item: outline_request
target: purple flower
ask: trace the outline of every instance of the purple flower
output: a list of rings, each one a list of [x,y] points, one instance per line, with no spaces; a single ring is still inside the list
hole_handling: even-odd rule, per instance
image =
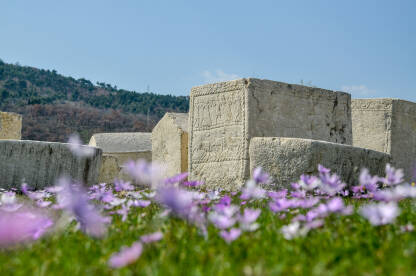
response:
[[[105,203],[110,203],[114,202],[117,198],[114,195],[112,191],[106,191],[101,194],[99,194],[97,199]]]
[[[263,189],[257,186],[257,183],[253,180],[248,180],[244,188],[242,189],[242,193],[240,197],[241,199],[246,200],[253,199],[251,198],[257,199],[264,198],[266,193],[267,192]]]
[[[21,189],[23,193],[31,199],[34,200],[42,200],[43,198],[48,197],[48,194],[43,191],[33,192],[29,191],[29,188],[27,184],[25,183],[23,183]]]
[[[94,147],[86,146],[82,145],[82,143],[78,134],[72,134],[69,138],[68,142],[68,146],[71,152],[78,157],[82,158],[83,157],[87,157],[91,156],[95,154],[95,149]]]
[[[351,188],[353,193],[356,194],[363,193],[365,191],[365,187],[361,185],[359,186],[354,186]]]
[[[218,205],[218,204],[214,206],[215,211],[218,213],[223,214],[229,217],[231,217],[235,215],[239,210],[239,209],[240,208],[235,205],[227,205],[229,206],[222,205]]]
[[[242,231],[240,229],[236,228],[232,228],[228,231],[224,230],[220,232],[220,235],[228,244],[235,240],[240,236]]]
[[[130,211],[130,206],[126,204],[123,204],[120,209],[119,209],[114,213],[116,213],[122,216],[122,221],[125,221],[127,219],[129,211]]]
[[[39,239],[53,224],[52,220],[51,220],[45,215],[35,210],[23,210],[25,211],[9,212],[0,212],[0,247],[6,247],[15,245],[24,242]]]
[[[368,169],[363,169],[361,173],[359,178],[359,182],[361,187],[365,187],[369,192],[375,192],[378,188],[378,183],[381,179],[377,176],[371,176],[369,173]]]
[[[345,183],[342,182],[338,175],[330,173],[330,170],[320,165],[318,166],[319,176],[321,183],[320,189],[325,193],[331,196],[332,196],[339,192],[345,187]]]
[[[192,202],[193,197],[192,193],[177,187],[171,186],[165,186],[167,187],[162,187],[158,189],[157,194],[157,200],[163,205],[171,210],[177,215],[183,217],[187,217],[190,213],[192,209],[193,201]]]
[[[314,221],[307,222],[305,225],[306,228],[309,229],[314,229],[322,227],[324,224],[324,220],[312,220]]]
[[[387,164],[386,167],[386,176],[383,180],[383,182],[386,186],[390,186],[399,184],[403,182],[404,180],[403,181],[404,174],[402,169],[396,169],[389,164]]]
[[[205,183],[202,181],[184,181],[182,184],[183,186],[188,187],[195,187],[203,185]]]
[[[243,214],[239,219],[240,223],[246,224],[250,224],[257,220],[261,212],[261,210],[259,209],[254,209],[246,208],[243,213]]]
[[[292,191],[290,195],[295,198],[305,198],[306,196],[306,192],[303,190],[294,190],[296,191]]]
[[[414,230],[414,226],[410,223],[408,223],[408,224],[400,226],[401,233],[402,232],[413,232]]]
[[[212,212],[214,213],[210,213],[208,217],[210,221],[214,224],[216,228],[221,229],[226,229],[231,227],[236,223],[236,219],[226,215],[215,213],[217,212]]]
[[[294,190],[299,190],[301,187],[299,183],[293,182],[295,183],[291,183],[291,188]]]
[[[361,207],[360,212],[361,215],[370,221],[370,223],[376,226],[388,224],[394,222],[395,218],[399,215],[400,209],[394,201],[389,203],[385,203],[371,204]]]
[[[165,179],[164,183],[169,185],[170,184],[180,183],[186,179],[187,179],[189,174],[188,172],[183,172],[185,173],[181,173],[169,178]]]
[[[151,201],[147,200],[135,200],[131,202],[131,205],[135,207],[141,207],[143,208],[149,206],[151,203]]]
[[[285,211],[293,206],[293,200],[283,198],[276,200],[269,203],[269,206],[270,210],[274,212],[278,212]]]
[[[307,191],[309,191],[313,190],[318,187],[319,187],[320,183],[320,181],[318,177],[314,176],[304,175],[305,174],[301,175],[299,183],[298,183],[301,188]]]
[[[229,206],[231,203],[231,197],[227,195],[226,195],[220,199],[219,204],[226,206]]]
[[[110,258],[108,262],[109,266],[113,268],[120,268],[130,264],[134,262],[139,258],[142,253],[143,247],[141,243],[139,242],[134,242],[131,247],[126,247],[122,248],[120,252],[113,254]]]
[[[330,173],[330,169],[329,169],[325,167],[320,164],[318,164],[318,170],[319,174],[326,174]]]
[[[76,220],[80,223],[81,230],[94,237],[99,237],[104,235],[106,231],[106,224],[108,221],[108,219],[104,217],[95,209],[93,205],[89,204],[87,195],[81,186],[77,186],[73,184],[66,178],[62,178],[57,182],[64,188],[58,194],[57,200],[60,207],[65,209],[75,216]]]
[[[244,211],[242,217],[240,214],[239,219],[240,225],[242,229],[248,231],[253,231],[255,230],[260,226],[256,223],[254,223],[258,218],[261,212],[261,210],[259,209],[252,209],[246,208]]]
[[[151,234],[141,236],[141,241],[146,244],[158,241],[162,239],[163,237],[163,236],[162,232],[159,231]]]
[[[38,207],[43,208],[50,206],[52,203],[51,201],[38,200],[36,203]]]
[[[374,199],[378,201],[383,201],[387,202],[394,201],[399,201],[405,198],[415,198],[416,196],[416,187],[406,184],[402,184],[404,185],[397,185],[390,189],[386,189],[378,191],[374,193]]]
[[[136,183],[152,187],[158,187],[164,183],[163,178],[163,173],[164,169],[159,165],[155,163],[148,163],[145,159],[140,159],[135,162],[131,160],[124,164],[124,170],[133,178]]]
[[[21,208],[23,205],[16,202],[16,196],[15,192],[9,191],[10,192],[5,192],[1,194],[0,202],[1,210],[9,212],[14,212]]]
[[[282,189],[284,190],[276,191],[269,191],[267,194],[268,196],[274,200],[280,199],[281,198],[285,198],[287,195],[287,189]]]
[[[290,240],[297,237],[301,236],[306,235],[307,231],[305,232],[301,227],[301,225],[299,221],[295,221],[288,225],[282,227],[281,230],[282,233],[285,239]]]
[[[127,182],[120,179],[116,179],[114,183],[115,187],[116,188],[114,188],[116,192],[126,191],[130,191],[134,189],[134,187],[130,184],[132,183],[127,181]]]
[[[312,198],[306,198],[298,201],[297,205],[301,208],[306,209],[310,208],[317,204],[319,201],[319,199],[314,197],[310,197]]]
[[[270,183],[270,175],[263,171],[261,167],[258,167],[253,170],[253,180],[258,184],[266,184]]]
[[[327,204],[328,211],[333,213],[342,211],[345,208],[344,203],[342,199],[338,197],[331,199]]]

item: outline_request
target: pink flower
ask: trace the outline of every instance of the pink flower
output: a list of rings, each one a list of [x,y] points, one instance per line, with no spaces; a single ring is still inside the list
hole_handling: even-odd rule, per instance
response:
[[[45,215],[35,210],[23,210],[25,211],[9,212],[0,212],[0,247],[6,247],[14,245],[20,243],[28,241],[35,240],[41,237],[53,224],[52,220],[51,220]]]
[[[120,252],[113,254],[110,258],[108,262],[109,266],[113,268],[120,268],[130,264],[134,262],[139,258],[142,253],[143,247],[141,243],[139,242],[134,242],[131,247],[126,247],[122,248]]]

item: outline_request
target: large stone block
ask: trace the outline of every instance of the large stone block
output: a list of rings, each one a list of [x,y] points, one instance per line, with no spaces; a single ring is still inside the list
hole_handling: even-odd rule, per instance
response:
[[[0,139],[9,139],[20,140],[21,138],[22,120],[22,116],[18,114],[10,112],[0,112]]]
[[[354,146],[366,148],[391,154],[393,163],[396,167],[404,169],[408,181],[412,178],[416,164],[416,103],[395,99],[354,99],[352,102],[353,143]]]
[[[188,171],[188,113],[166,113],[165,115],[154,128],[152,132],[152,161],[163,164],[166,170],[165,177],[171,176]]]
[[[125,180],[131,180],[123,171],[123,166],[127,161],[132,160],[144,159],[148,161],[152,161],[152,154],[151,149],[152,145],[151,140],[151,133],[133,132],[135,133],[99,133],[92,136],[89,143],[90,146],[101,148],[103,152],[102,162],[98,178],[98,182],[112,183],[116,177]]]
[[[80,158],[73,155],[69,149],[68,144],[61,143],[20,140],[0,140],[0,188],[20,188],[23,181],[31,187],[38,189],[54,185],[57,178],[64,175],[70,177],[87,185],[95,184],[98,174],[101,158],[102,150],[96,149],[93,156]]]
[[[232,81],[206,85],[192,88],[190,100],[189,130],[190,134],[189,147],[189,170],[191,179],[205,181],[207,188],[222,188],[228,190],[238,190],[249,176],[249,142],[251,137],[297,137],[324,140],[338,143],[351,144],[352,140],[350,98],[349,94],[321,89],[266,80],[252,79],[241,79]]]
[[[319,164],[331,169],[335,173],[341,176],[342,180],[349,186],[357,185],[360,172],[363,168],[367,168],[374,175],[384,175],[386,164],[391,161],[391,156],[388,154],[367,149],[355,147],[348,145],[308,139],[271,137],[257,137],[251,139],[249,153],[250,151],[250,160],[251,172],[255,168],[260,166],[273,177],[273,183],[266,188],[273,189],[288,188],[291,182],[297,181],[302,174],[318,174],[317,168]]]

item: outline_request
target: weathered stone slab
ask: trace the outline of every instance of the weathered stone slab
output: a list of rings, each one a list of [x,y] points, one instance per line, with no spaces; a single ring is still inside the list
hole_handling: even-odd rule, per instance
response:
[[[354,146],[366,148],[391,154],[394,166],[404,169],[407,180],[412,179],[413,171],[416,167],[416,103],[406,101],[397,99],[354,99],[352,102],[353,143]]]
[[[96,149],[93,156],[80,158],[73,155],[69,149],[68,144],[62,143],[19,140],[0,140],[0,188],[20,188],[23,180],[31,187],[38,189],[54,185],[57,178],[64,175],[70,177],[87,185],[95,184],[98,174],[101,158],[102,150]]]
[[[10,112],[0,112],[0,139],[9,139],[20,140],[21,138],[22,120],[22,116],[19,114],[14,113]]]
[[[192,88],[190,97],[189,142],[189,162],[190,180],[204,180],[207,188],[221,188],[229,190],[238,190],[249,176],[249,142],[251,137],[297,137],[324,140],[338,143],[351,144],[352,140],[350,98],[349,94],[321,89],[266,80],[252,79],[241,79],[232,81],[206,85]]]
[[[100,182],[112,183],[116,177],[125,180],[130,180],[128,176],[123,171],[123,164],[130,160],[144,159],[148,161],[152,161],[152,154],[151,149],[152,145],[151,138],[152,133],[133,132],[135,133],[99,133],[92,136],[88,145],[100,148],[103,150],[103,154],[101,166],[98,178],[99,183]]]
[[[164,177],[169,177],[184,172],[188,171],[188,113],[166,113],[162,119],[158,123],[152,131],[152,160],[161,164],[163,164],[166,170]]]
[[[386,164],[391,161],[391,156],[388,154],[367,149],[355,147],[348,145],[308,139],[271,137],[256,137],[251,139],[250,146],[250,168],[252,173],[254,168],[260,166],[273,177],[273,183],[266,188],[273,189],[288,188],[291,182],[297,181],[302,174],[318,174],[317,168],[319,164],[331,169],[331,171],[340,175],[343,181],[349,186],[358,185],[359,174],[362,168],[367,168],[374,175],[384,175]]]

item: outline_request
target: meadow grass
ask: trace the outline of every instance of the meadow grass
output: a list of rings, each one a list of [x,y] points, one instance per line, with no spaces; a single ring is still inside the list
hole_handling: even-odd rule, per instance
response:
[[[281,227],[288,224],[295,214],[289,214],[284,220],[268,209],[266,201],[253,203],[249,207],[261,208],[262,212],[258,221],[260,226],[257,231],[244,233],[231,244],[227,244],[218,234],[218,230],[211,225],[208,229],[208,236],[204,237],[196,227],[181,219],[171,217],[164,219],[158,217],[162,209],[155,204],[145,208],[137,208],[129,214],[128,219],[122,223],[119,215],[114,217],[107,236],[102,239],[94,239],[76,230],[74,223],[63,230],[24,247],[9,249],[0,251],[0,275],[279,275],[416,275],[416,232],[403,232],[399,227],[408,223],[416,224],[416,205],[414,200],[405,200],[399,203],[403,211],[394,224],[375,227],[362,217],[355,213],[350,216],[340,216],[332,215],[326,219],[323,227],[309,231],[307,236],[287,241],[280,232]],[[135,263],[120,269],[112,269],[107,264],[109,257],[124,245],[129,246],[141,236],[158,230],[162,231],[164,235],[162,241],[144,246],[143,254]],[[358,207],[366,200],[347,199],[348,203]]]

